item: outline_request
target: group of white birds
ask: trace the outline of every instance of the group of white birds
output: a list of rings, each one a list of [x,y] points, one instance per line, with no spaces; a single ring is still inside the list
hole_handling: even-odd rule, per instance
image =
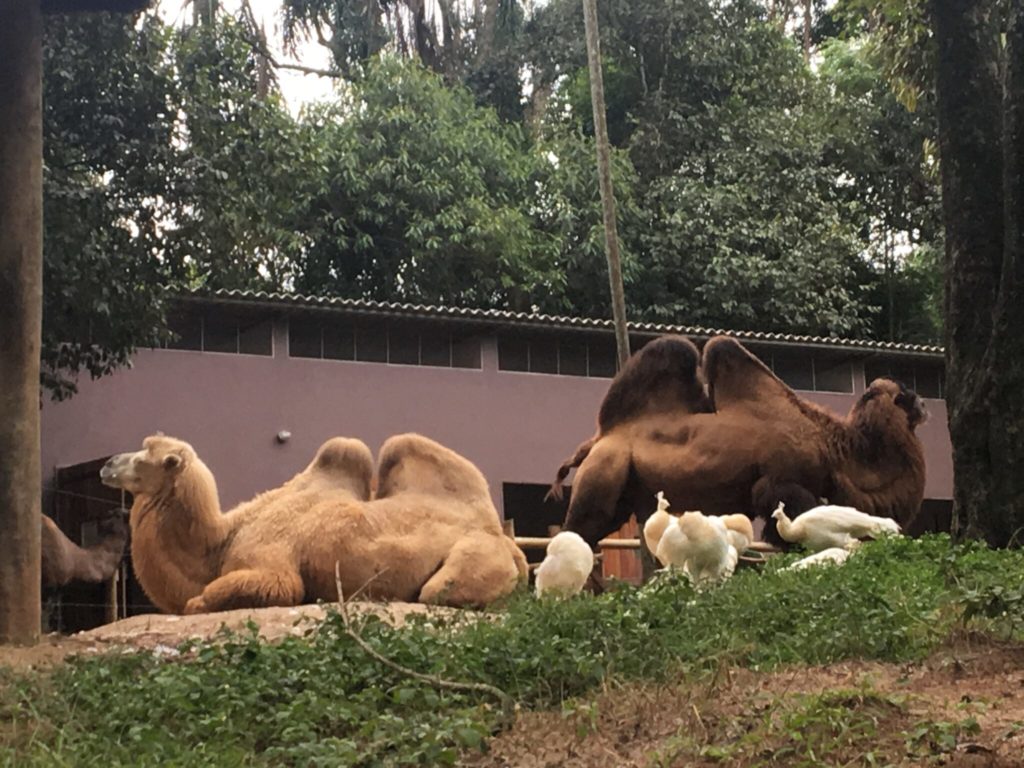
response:
[[[644,525],[643,534],[647,546],[664,568],[680,570],[696,588],[702,589],[722,583],[732,576],[741,555],[755,539],[752,524],[746,515],[707,516],[698,511],[688,511],[678,516],[668,513],[669,502],[660,491],[656,496],[658,507]],[[826,504],[813,508],[792,520],[784,513],[785,506],[781,501],[772,514],[782,538],[788,542],[802,545],[813,554],[790,565],[789,569],[799,570],[814,565],[843,563],[860,543],[860,539],[900,534],[900,526],[892,519],[869,515],[854,508]],[[594,559],[592,550],[578,534],[562,531],[549,542],[544,560],[537,570],[535,583],[537,595],[570,596],[582,590],[593,569]]]

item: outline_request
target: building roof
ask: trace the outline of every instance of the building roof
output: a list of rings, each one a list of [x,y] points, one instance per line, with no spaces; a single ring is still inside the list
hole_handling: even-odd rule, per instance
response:
[[[221,304],[260,305],[279,309],[283,307],[332,310],[348,314],[457,321],[518,328],[614,331],[611,319],[585,318],[491,309],[464,308],[285,293],[244,290],[193,291],[178,298],[188,301]],[[749,342],[831,348],[837,351],[855,351],[919,357],[940,357],[945,354],[942,346],[758,331],[750,331],[643,322],[633,322],[628,325],[629,333],[643,335],[681,334],[701,340],[722,334]]]

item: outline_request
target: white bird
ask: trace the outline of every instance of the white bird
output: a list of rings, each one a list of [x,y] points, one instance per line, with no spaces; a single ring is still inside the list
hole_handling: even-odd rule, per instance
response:
[[[811,566],[828,565],[835,565],[842,564],[853,552],[849,549],[833,547],[821,551],[803,558],[795,562],[782,570],[801,570]]]
[[[562,531],[552,538],[547,547],[545,559],[536,571],[535,581],[536,595],[541,596],[548,594],[566,597],[577,594],[584,586],[593,569],[594,563],[593,553],[589,545],[576,532]]]
[[[813,552],[818,552],[832,547],[847,548],[854,546],[857,539],[865,537],[876,538],[883,535],[900,535],[900,526],[892,519],[868,515],[853,508],[832,505],[815,507],[792,520],[784,513],[784,503],[780,502],[771,517],[777,521],[780,536],[788,542],[801,544]]]
[[[707,517],[700,512],[686,512],[664,531],[656,553],[659,560],[668,566],[682,569],[694,586],[698,587],[727,580],[732,574],[738,561],[738,551],[729,543],[728,530],[721,519]]]
[[[643,528],[643,534],[647,548],[652,554],[656,553],[658,546],[665,531],[676,518],[667,512],[670,503],[665,499],[663,492],[659,491],[656,495],[657,503],[656,511],[646,521]]]
[[[730,543],[737,550],[738,554],[743,553],[754,539],[754,535],[752,523],[746,515],[739,514],[719,516],[727,529],[727,533]]]

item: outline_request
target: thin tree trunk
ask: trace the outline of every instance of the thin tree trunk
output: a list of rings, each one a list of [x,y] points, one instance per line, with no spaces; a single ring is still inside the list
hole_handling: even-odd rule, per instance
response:
[[[999,20],[992,0],[932,0],[932,25],[938,50],[936,91],[946,242],[946,310],[947,402],[954,455],[954,494],[953,533],[959,537],[983,538],[995,545],[1006,545],[1024,522],[1024,454],[1022,448],[1024,373],[1024,331],[1021,303],[1024,298],[1019,279],[1021,254],[1019,230],[1020,204],[1020,84],[1022,75],[1019,0],[1015,20],[1009,81],[1019,85],[1007,89],[1004,113]]]
[[[598,174],[602,205],[608,271],[619,368],[623,367],[630,355],[629,342],[617,229],[615,203],[610,166],[610,146],[607,131],[599,32],[596,5],[596,0],[583,0],[588,60],[596,145]],[[641,535],[641,562],[643,576],[645,580],[653,574],[656,564]]]
[[[35,644],[39,638],[41,618],[40,593],[40,550],[41,508],[39,406],[42,285],[42,52],[40,0],[5,0],[0,7],[0,51],[4,51],[0,74],[0,643]]]
[[[895,341],[895,277],[894,248],[892,232],[887,227],[884,234],[885,265],[887,280],[889,325],[888,334],[890,342]]]
[[[803,49],[804,59],[806,64],[810,64],[811,46],[812,16],[812,0],[804,0],[803,33]]]
[[[478,31],[479,39],[477,50],[477,63],[488,61],[492,53],[497,29],[497,20],[500,0],[483,0],[482,20]]]
[[[616,218],[615,202],[610,169],[610,147],[607,130],[596,0],[583,0],[589,70],[597,156],[597,166],[602,206],[611,297],[619,366],[623,366],[630,355]]]

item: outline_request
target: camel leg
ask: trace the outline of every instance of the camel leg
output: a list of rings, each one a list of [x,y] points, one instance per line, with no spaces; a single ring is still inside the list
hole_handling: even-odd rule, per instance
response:
[[[772,544],[786,548],[790,545],[778,534],[776,521],[770,516],[780,501],[785,502],[785,511],[791,519],[818,505],[818,497],[806,488],[793,481],[778,481],[767,477],[763,477],[754,484],[752,491],[751,517],[763,516],[766,520],[762,539]]]
[[[627,445],[605,438],[596,443],[587,457],[577,470],[564,529],[577,533],[593,548],[601,538],[619,529],[628,519],[630,509],[620,502],[628,479],[631,462],[631,454]]]
[[[520,580],[519,568],[502,541],[492,534],[471,533],[456,542],[438,570],[423,586],[418,597],[419,603],[440,604],[458,607],[482,607],[512,592]]]
[[[304,587],[300,575],[293,570],[241,569],[227,573],[208,584],[200,595],[189,600],[184,609],[185,615],[243,608],[253,608],[275,606],[291,606],[300,604],[304,596]]]

